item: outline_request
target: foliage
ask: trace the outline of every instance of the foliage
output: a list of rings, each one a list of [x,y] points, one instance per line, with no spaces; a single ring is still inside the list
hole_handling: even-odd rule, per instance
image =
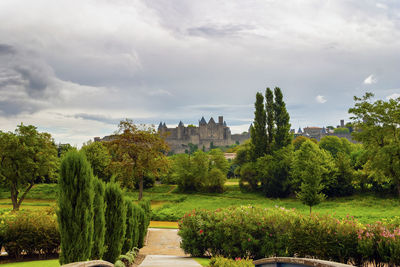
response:
[[[92,142],[90,141],[83,145],[81,149],[85,154],[88,161],[90,162],[94,175],[106,182],[110,182],[110,177],[109,166],[111,162],[111,157],[105,145],[101,142]]]
[[[91,254],[93,234],[93,207],[94,193],[93,176],[91,168],[83,153],[72,150],[65,155],[62,161],[59,182],[58,207],[57,214],[61,240],[60,264],[65,264],[73,262],[82,261],[89,259]]]
[[[168,146],[164,139],[152,128],[138,127],[130,120],[126,120],[120,122],[118,131],[112,141],[106,143],[112,157],[112,161],[111,165],[114,172],[118,175],[117,178],[125,188],[134,188],[135,181],[139,181],[139,188],[140,192],[139,197],[139,201],[142,197],[144,176],[151,173],[155,176],[158,176],[166,170],[167,165],[166,154],[168,150]]]
[[[239,185],[242,190],[247,191],[254,191],[258,189],[259,187],[259,178],[256,167],[256,163],[253,162],[249,162],[240,167],[240,178]],[[248,184],[246,186],[245,182],[246,183]]]
[[[311,140],[310,138],[303,136],[297,136],[292,142],[295,151],[299,150],[301,146],[305,141],[310,140]]]
[[[138,203],[142,212],[139,212],[139,235],[138,246],[139,248],[143,247],[144,243],[144,239],[147,233],[147,230],[150,223],[151,210],[150,203],[148,200],[144,200]]]
[[[1,218],[1,238],[3,242],[1,242],[8,254],[12,257],[19,259],[22,257],[31,257],[38,254],[40,258],[49,256],[58,253],[60,245],[60,234],[58,230],[57,221],[53,210],[49,209],[43,212],[34,211],[34,212],[21,211],[16,213],[6,213],[0,216]]]
[[[135,227],[138,227],[135,220],[137,220],[137,216],[138,215],[134,214],[135,210],[134,205],[129,199],[125,199],[126,211],[127,209],[126,216],[126,228],[124,242],[122,249],[122,253],[128,252],[130,250],[134,247],[135,235]]]
[[[208,192],[222,192],[223,190],[229,165],[222,152],[218,149],[213,149],[207,154],[202,151],[197,151],[192,155],[183,154],[175,156],[172,166],[174,172],[172,175],[176,180],[178,185],[178,189],[183,192],[203,191]]]
[[[287,146],[273,152],[273,155],[267,155],[258,159],[257,162],[257,168],[260,178],[265,196],[270,197],[286,197],[290,194],[291,176],[291,166],[293,158],[293,146]]]
[[[267,119],[264,107],[264,98],[262,94],[258,92],[256,95],[255,110],[254,115],[255,115],[253,123],[251,127],[250,133],[251,137],[251,149],[252,153],[251,154],[253,162],[258,158],[263,156],[265,154],[268,140],[267,141],[266,123]]]
[[[210,267],[254,267],[252,260],[239,258],[234,259],[229,259],[221,257],[214,257],[210,259]]]
[[[274,92],[275,96],[274,111],[276,125],[275,144],[275,151],[285,147],[291,143],[292,138],[289,131],[291,126],[289,122],[290,118],[289,114],[286,109],[286,105],[283,100],[283,96],[280,88],[275,86]]]
[[[319,147],[327,151],[335,158],[339,152],[344,153],[348,155],[350,155],[353,149],[352,147],[353,145],[345,138],[340,138],[336,136],[326,136],[321,139],[319,143]]]
[[[367,153],[370,167],[378,176],[386,176],[393,184],[397,186],[398,194],[400,197],[400,114],[400,97],[396,99],[389,99],[388,101],[378,100],[372,103],[369,101],[374,95],[370,93],[366,93],[362,98],[354,97],[356,102],[354,107],[349,109],[349,113],[353,114],[352,119],[355,130],[352,134],[356,140],[362,142]]]
[[[107,233],[105,236],[105,244],[108,248],[104,254],[103,259],[110,262],[114,262],[121,253],[122,247],[124,243],[125,234],[126,228],[126,207],[124,204],[123,192],[117,183],[107,183],[105,190],[105,197],[106,209],[105,216]]]
[[[265,95],[266,100],[265,109],[266,113],[267,141],[266,154],[269,155],[272,153],[273,149],[275,133],[276,132],[275,125],[275,111],[274,98],[272,90],[268,87],[266,90],[266,97]]]
[[[340,127],[339,128],[335,128],[334,131],[335,134],[346,134],[350,133],[350,130],[348,128]]]
[[[328,156],[327,152],[319,149],[317,145],[308,140],[302,144],[299,150],[294,153],[294,157],[292,165],[292,174],[295,180],[300,184],[299,191],[296,192],[297,196],[302,202],[310,207],[310,214],[311,212],[311,207],[320,203],[325,197],[321,192],[324,187],[322,180],[324,175],[329,175],[330,160]]]
[[[309,257],[345,263],[349,263],[359,266],[373,261],[376,267],[385,263],[395,266],[400,264],[399,250],[400,246],[400,228],[389,226],[379,223],[364,226],[354,219],[349,217],[340,220],[327,216],[315,214],[308,216],[304,216],[293,211],[282,208],[265,209],[249,206],[241,206],[227,209],[219,209],[213,212],[205,210],[195,210],[185,215],[179,223],[180,230],[179,234],[182,238],[181,246],[185,252],[197,257],[207,253],[213,256],[221,256],[230,258],[247,257],[257,259],[267,257],[284,257],[288,256]]]
[[[55,176],[55,171],[58,164],[56,147],[49,133],[39,133],[35,127],[31,125],[26,126],[21,123],[17,128],[14,133],[10,132],[0,132],[0,183],[10,190],[14,210],[18,210],[26,195],[35,183],[45,179],[50,180]]]
[[[105,242],[106,227],[105,222],[105,218],[106,204],[104,199],[105,195],[105,185],[103,181],[95,177],[94,182],[94,196],[93,209],[94,213],[93,222],[94,229],[93,234],[93,244],[90,259],[94,260],[95,259],[102,259],[104,253],[106,249],[104,242]]]
[[[128,267],[132,266],[137,255],[139,250],[136,248],[132,248],[132,249],[126,252],[126,254],[122,255],[119,256],[117,261],[116,261],[114,266],[124,267]]]

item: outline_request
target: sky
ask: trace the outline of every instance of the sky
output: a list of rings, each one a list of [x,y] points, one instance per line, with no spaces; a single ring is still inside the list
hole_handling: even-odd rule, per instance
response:
[[[255,94],[277,86],[282,90],[293,128],[316,126],[338,125],[340,119],[349,120],[348,109],[354,105],[353,96],[361,96],[366,92],[375,92],[375,100],[400,97],[400,2],[396,0],[275,0],[233,0],[229,1],[209,0],[195,1],[185,0],[87,0],[83,1],[71,0],[0,0],[0,131],[14,131],[19,123],[36,125],[39,130],[51,133],[56,143],[68,143],[78,146],[94,137],[114,133],[121,119],[130,118],[136,123],[157,124],[161,121],[175,128],[181,119],[184,124],[197,124],[203,115],[207,121],[222,115],[234,134],[246,131],[253,119]]]

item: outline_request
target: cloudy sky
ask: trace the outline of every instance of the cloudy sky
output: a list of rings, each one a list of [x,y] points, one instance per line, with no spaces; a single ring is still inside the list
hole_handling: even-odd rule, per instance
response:
[[[400,3],[396,0],[292,0],[283,1],[263,0],[232,1],[206,0],[198,1],[170,0],[112,0],[106,1],[0,0],[0,131],[14,130],[19,123],[36,125],[41,131],[49,131],[57,142],[79,145],[95,136],[104,136],[116,130],[119,119],[130,118],[137,123],[157,123],[164,121],[170,126],[176,126],[181,119],[185,124],[196,123],[203,115],[207,120],[222,114],[234,133],[248,129],[253,117],[255,93],[269,87],[279,86],[283,92],[293,128],[310,126],[337,125],[340,119],[348,119],[347,109],[354,104],[353,95],[360,96],[369,91],[381,99],[400,96]]]

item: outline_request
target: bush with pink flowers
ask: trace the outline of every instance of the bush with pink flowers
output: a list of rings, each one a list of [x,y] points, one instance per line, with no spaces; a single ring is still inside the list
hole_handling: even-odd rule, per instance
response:
[[[241,206],[213,211],[201,210],[195,210],[185,215],[179,223],[180,229],[179,234],[182,238],[181,246],[186,252],[196,256],[208,255],[213,256],[222,256],[230,258],[247,257],[254,259],[275,256],[290,256],[315,258],[359,265],[371,262],[376,264],[385,263],[396,265],[400,265],[400,230],[397,226],[380,223],[369,225],[363,225],[350,217],[340,220],[327,215],[303,215],[291,210],[280,208],[267,209],[249,206]]]

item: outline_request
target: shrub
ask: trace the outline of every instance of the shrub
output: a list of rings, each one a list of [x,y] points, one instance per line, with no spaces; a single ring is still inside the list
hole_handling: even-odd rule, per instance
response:
[[[60,246],[60,236],[54,211],[50,210],[43,212],[33,212],[21,211],[12,215],[6,214],[1,216],[3,246],[9,255],[18,259],[22,256],[22,251],[26,257],[27,256],[39,255],[39,257],[45,257],[48,255],[58,253]]]
[[[312,216],[304,216],[293,211],[282,208],[266,209],[249,206],[245,207],[235,207],[214,211],[196,210],[185,215],[179,223],[179,234],[182,238],[181,246],[185,252],[197,257],[206,254],[231,258],[252,258],[256,259],[275,256],[280,257],[286,256],[309,257],[345,263],[351,263],[358,266],[371,262],[378,266],[385,263],[395,267],[400,265],[400,228],[395,225],[386,225],[379,223],[372,225],[362,225],[352,218],[347,218],[343,220],[338,220],[329,216],[313,214]]]
[[[103,181],[95,177],[94,183],[94,187],[95,195],[93,206],[94,206],[94,213],[95,215],[93,219],[94,221],[94,225],[93,244],[91,254],[91,259],[101,259],[106,249],[104,244],[105,240],[106,227],[105,222],[105,217],[106,203],[104,202],[105,190],[105,185]]]
[[[227,178],[221,170],[217,168],[212,168],[209,172],[205,186],[204,190],[211,193],[223,193],[224,191],[224,185]]]
[[[58,210],[57,214],[61,238],[61,245],[60,264],[66,264],[72,262],[84,261],[90,258],[91,252],[93,233],[93,201],[94,197],[93,180],[93,174],[89,163],[86,159],[84,154],[76,151],[69,151],[64,157],[61,164],[59,183],[58,206]]]
[[[139,250],[138,248],[133,248],[133,249],[128,251],[125,255],[120,255],[115,263],[115,266],[125,267],[129,267],[132,266],[137,255]]]
[[[126,231],[125,235],[124,244],[122,250],[123,253],[127,252],[133,248],[134,246],[134,241],[135,227],[137,227],[136,222],[135,223],[136,216],[134,216],[134,212],[135,212],[134,206],[131,200],[125,199],[125,203],[127,211],[126,216]]]
[[[146,236],[148,227],[150,223],[151,209],[150,205],[150,201],[146,200],[142,200],[139,204],[140,208],[139,215],[139,235],[138,246],[139,248],[143,247],[144,243],[144,237]]]
[[[122,247],[124,243],[125,234],[126,228],[126,207],[124,204],[123,194],[121,189],[118,184],[114,183],[107,183],[105,191],[105,201],[107,206],[106,208],[105,217],[107,233],[105,236],[105,245],[107,246],[107,250],[104,254],[103,259],[110,262],[114,262],[121,253]]]
[[[215,257],[210,259],[210,267],[254,267],[252,260],[246,259],[237,258],[234,260],[221,257]]]

